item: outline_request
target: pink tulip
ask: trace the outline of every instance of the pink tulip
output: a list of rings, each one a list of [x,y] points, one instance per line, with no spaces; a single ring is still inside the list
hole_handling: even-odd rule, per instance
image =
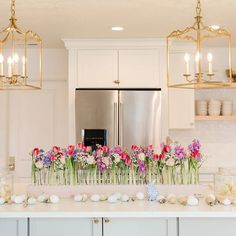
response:
[[[32,152],[33,154],[33,155],[37,156],[39,153],[39,148],[34,148]]]
[[[55,152],[59,152],[60,151],[60,147],[56,146],[53,146],[52,151]]]
[[[67,149],[67,151],[68,155],[72,156],[74,154],[75,146],[73,145],[69,145]]]

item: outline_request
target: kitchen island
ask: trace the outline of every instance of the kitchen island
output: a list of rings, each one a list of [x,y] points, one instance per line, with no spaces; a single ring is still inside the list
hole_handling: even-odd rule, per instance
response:
[[[156,202],[142,201],[132,201],[124,203],[92,202],[89,201],[82,203],[75,202],[71,199],[61,199],[60,203],[56,204],[39,203],[25,207],[23,205],[9,204],[0,206],[0,235],[9,236],[47,236],[51,235],[64,236],[72,235],[91,236],[109,236],[124,235],[137,236],[141,235],[156,236],[196,236],[200,235],[217,236],[225,235],[230,236],[236,235],[236,205],[225,206],[219,205],[210,207],[201,199],[198,206],[184,206],[177,204],[172,205],[167,203],[162,205]]]

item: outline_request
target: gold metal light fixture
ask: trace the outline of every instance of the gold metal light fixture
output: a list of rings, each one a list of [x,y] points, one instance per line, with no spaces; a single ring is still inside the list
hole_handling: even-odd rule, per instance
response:
[[[11,0],[11,12],[10,23],[5,29],[0,32],[0,90],[29,89],[42,89],[42,40],[38,34],[34,33],[30,30],[25,32],[18,27],[16,23],[17,19],[15,17],[15,0]]]
[[[182,30],[174,30],[167,38],[167,75],[168,87],[177,88],[203,89],[210,88],[220,88],[230,86],[232,82],[231,50],[231,34],[226,30],[219,27],[209,26],[204,25],[201,14],[201,5],[200,0],[197,1],[195,21],[193,25]],[[217,70],[213,70],[213,54],[212,51],[216,51],[213,48],[220,45],[221,51],[214,55],[219,57],[219,60],[224,61],[229,70],[229,78],[225,76],[223,71]]]

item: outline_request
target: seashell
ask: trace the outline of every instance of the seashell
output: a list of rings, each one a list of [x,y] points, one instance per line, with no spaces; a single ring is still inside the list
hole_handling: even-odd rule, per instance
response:
[[[59,203],[60,199],[57,195],[51,195],[49,198],[49,202],[54,204]]]
[[[186,196],[182,195],[181,194],[178,198],[178,202],[182,205],[185,205],[183,206],[187,205],[188,198]]]
[[[120,200],[122,196],[122,194],[120,193],[115,193],[114,196],[116,196],[117,200]]]
[[[30,197],[29,199],[28,197],[27,203],[28,205],[32,205],[36,204],[36,198],[32,197]]]
[[[14,201],[14,203],[18,204],[22,204],[24,201],[24,197],[21,195],[17,196],[15,196]]]
[[[226,206],[230,205],[231,203],[231,201],[227,198],[225,199],[221,202],[221,203]]]
[[[167,197],[167,202],[171,204],[176,204],[177,201],[176,196],[175,194],[169,194]]]
[[[195,206],[198,205],[199,201],[198,200],[195,196],[189,196],[187,199],[187,205],[191,206]]]
[[[96,202],[100,201],[100,195],[98,194],[93,194],[90,198],[91,201]]]
[[[158,195],[156,199],[156,201],[157,201],[161,204],[162,204],[166,203],[166,198],[162,195]]]
[[[213,206],[216,204],[216,198],[214,194],[210,194],[205,197],[205,201],[208,205]]]
[[[109,197],[105,194],[101,194],[100,197],[100,201],[106,201],[108,198]]]
[[[128,202],[130,198],[129,197],[127,194],[123,194],[121,197],[121,201],[124,202]]]
[[[6,200],[4,199],[6,198],[0,197],[0,205],[1,205],[5,204]]]
[[[113,195],[110,195],[108,198],[108,202],[111,203],[116,203],[117,201],[117,195],[116,197],[113,193]]]
[[[82,194],[82,202],[86,202],[88,198],[88,195],[86,194]]]
[[[50,197],[46,194],[44,193],[40,195],[39,195],[37,199],[38,202],[43,203],[47,202],[49,198]]]
[[[143,192],[138,192],[136,195],[136,199],[139,200],[144,200],[145,197]]]

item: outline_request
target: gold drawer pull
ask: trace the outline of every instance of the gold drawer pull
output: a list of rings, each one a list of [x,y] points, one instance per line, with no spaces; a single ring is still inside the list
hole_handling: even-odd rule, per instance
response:
[[[97,218],[95,218],[94,221],[95,224],[98,224],[99,223],[99,219]]]
[[[105,223],[109,223],[111,221],[107,218],[104,219]]]

